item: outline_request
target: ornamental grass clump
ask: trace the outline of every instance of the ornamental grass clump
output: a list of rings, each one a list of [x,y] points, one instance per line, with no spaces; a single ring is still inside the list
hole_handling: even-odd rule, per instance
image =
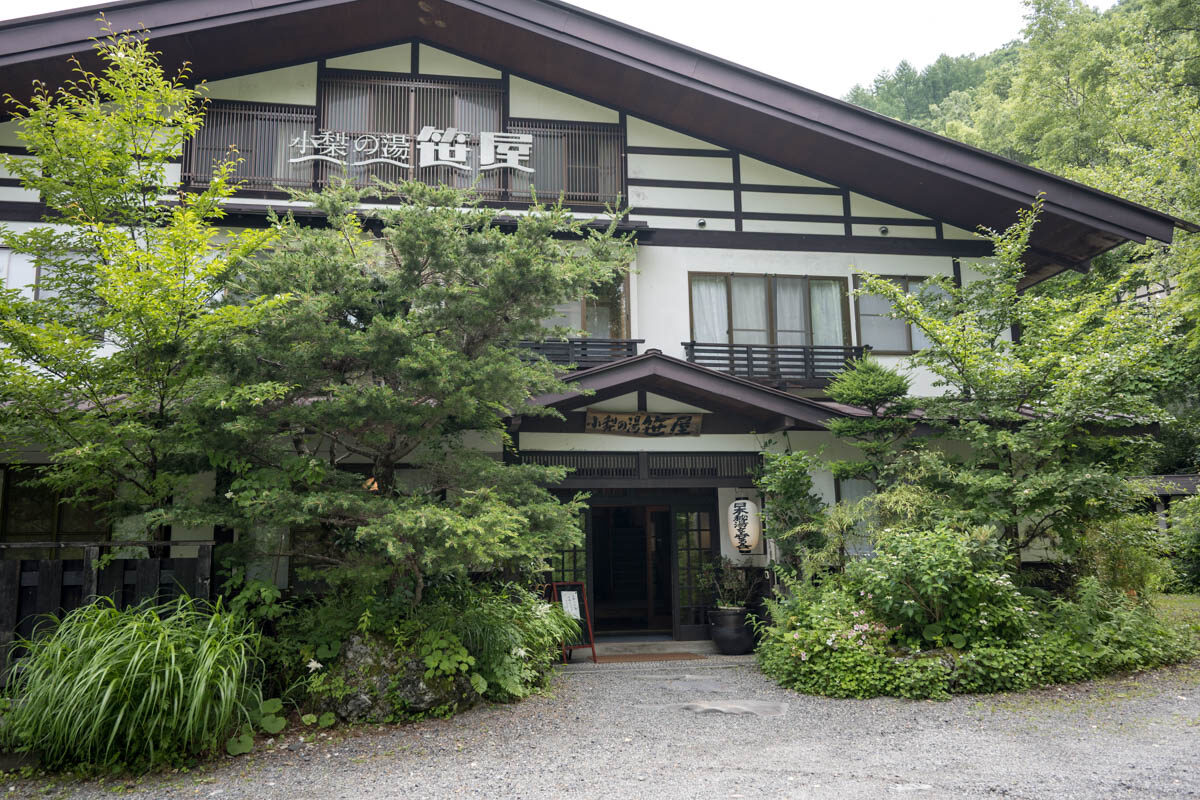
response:
[[[121,611],[106,598],[68,613],[50,632],[20,643],[27,651],[15,668],[8,694],[13,706],[4,721],[3,742],[12,749],[36,754],[49,769],[151,768],[219,750],[232,730],[249,720],[249,709],[259,707],[257,636],[244,621],[218,605],[214,607],[183,597],[161,605],[147,603]]]

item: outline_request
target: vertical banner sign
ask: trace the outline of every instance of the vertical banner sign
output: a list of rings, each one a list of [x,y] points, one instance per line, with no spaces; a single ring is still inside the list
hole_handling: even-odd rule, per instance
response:
[[[754,553],[759,543],[761,536],[761,519],[758,505],[747,498],[737,498],[728,508],[728,528],[731,541],[734,547],[740,554],[747,555]]]

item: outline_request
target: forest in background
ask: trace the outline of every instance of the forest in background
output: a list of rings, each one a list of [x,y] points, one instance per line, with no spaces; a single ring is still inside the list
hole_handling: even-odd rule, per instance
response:
[[[985,55],[942,56],[921,71],[905,60],[866,86],[856,85],[845,97],[849,102],[979,148],[1052,172],[1194,223],[1200,223],[1200,4],[1193,0],[1123,0],[1104,13],[1079,0],[1028,0],[1027,24],[1021,38]],[[1142,269],[1147,288],[1167,287],[1185,322],[1179,337],[1164,343],[1162,357],[1172,364],[1178,377],[1163,400],[1176,416],[1176,423],[1163,426],[1158,473],[1196,472],[1200,466],[1200,361],[1197,357],[1200,332],[1194,322],[1200,312],[1200,234],[1177,230],[1174,244],[1125,245],[1093,261],[1091,276],[1068,272],[1038,287],[1041,292],[1069,291],[1081,281],[1105,280],[1130,267]]]

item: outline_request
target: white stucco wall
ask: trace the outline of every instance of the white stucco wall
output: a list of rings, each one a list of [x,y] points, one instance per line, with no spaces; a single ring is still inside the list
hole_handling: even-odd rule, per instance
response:
[[[616,124],[619,120],[619,112],[614,109],[596,104],[516,76],[509,76],[510,95],[509,102],[509,113],[511,117],[595,122]]]
[[[207,83],[209,97],[215,99],[309,105],[316,104],[317,84],[317,63],[306,64]]]

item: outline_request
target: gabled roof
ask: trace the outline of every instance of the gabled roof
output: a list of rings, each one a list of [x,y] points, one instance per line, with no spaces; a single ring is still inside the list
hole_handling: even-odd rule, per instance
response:
[[[649,349],[644,354],[566,374],[562,380],[579,389],[557,394],[544,395],[532,399],[532,404],[553,407],[563,412],[586,402],[597,402],[639,391],[648,391],[710,410],[727,410],[749,420],[757,420],[766,425],[759,432],[782,430],[826,430],[830,419],[849,415],[846,411],[825,403],[797,396],[742,378],[717,371],[666,355],[655,349]]]
[[[54,86],[67,76],[64,59],[69,53],[87,57],[100,10],[117,29],[147,25],[167,64],[190,60],[198,77],[217,79],[413,40],[424,41],[766,161],[792,169],[963,228],[1005,228],[1042,192],[1046,207],[1027,258],[1030,282],[1067,268],[1085,268],[1091,258],[1125,241],[1171,240],[1175,226],[1198,231],[1195,225],[1066,179],[985,152],[714,57],[555,0],[128,0],[0,23],[0,88],[17,94],[36,77]]]

